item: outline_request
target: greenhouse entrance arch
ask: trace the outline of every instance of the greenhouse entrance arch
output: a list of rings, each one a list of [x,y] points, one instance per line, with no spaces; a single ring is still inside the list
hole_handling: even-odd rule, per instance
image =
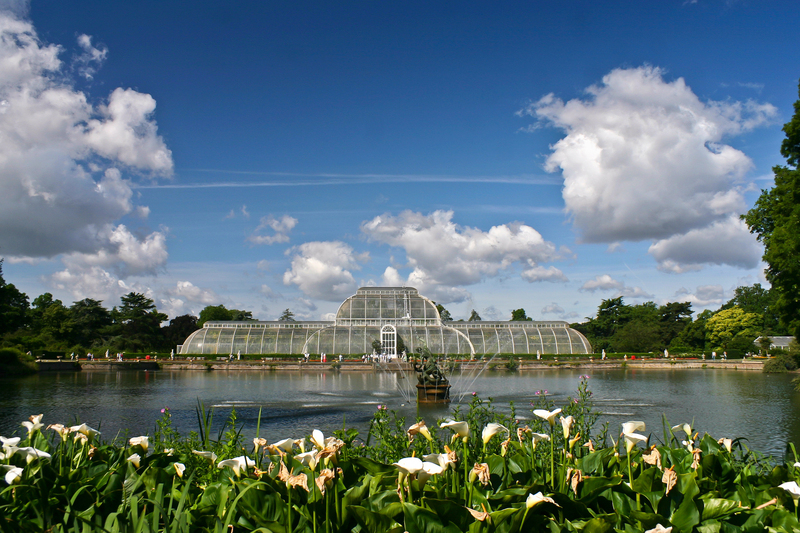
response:
[[[397,356],[397,335],[395,327],[391,325],[384,325],[381,330],[381,338],[382,354],[385,355],[395,357]]]

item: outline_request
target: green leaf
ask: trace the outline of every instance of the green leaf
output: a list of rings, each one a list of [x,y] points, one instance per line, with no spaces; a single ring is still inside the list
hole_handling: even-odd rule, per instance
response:
[[[387,474],[397,474],[397,468],[393,465],[387,465],[365,457],[355,457],[351,461],[359,467],[374,475]]]
[[[423,498],[421,503],[428,507],[442,519],[443,523],[454,523],[460,531],[466,530],[475,520],[469,512],[467,508],[462,505],[450,500],[443,500],[427,498]]]
[[[686,496],[683,501],[672,515],[670,521],[678,532],[691,532],[693,527],[700,523],[700,513],[693,499]]]
[[[742,509],[739,501],[719,498],[708,498],[706,499],[702,499],[703,504],[702,519],[703,521],[717,518],[729,515],[737,511]]]
[[[440,517],[430,510],[412,504],[406,503],[403,506],[405,522],[405,526],[407,533],[463,533],[454,523],[444,523]]]
[[[374,512],[360,506],[353,505],[349,508],[355,517],[357,522],[366,533],[384,533],[394,528],[400,526],[393,519],[380,513]]]

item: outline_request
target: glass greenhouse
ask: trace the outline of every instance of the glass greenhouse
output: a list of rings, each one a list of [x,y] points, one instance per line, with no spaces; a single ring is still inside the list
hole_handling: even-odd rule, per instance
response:
[[[384,354],[398,355],[398,343],[408,352],[425,345],[434,353],[473,356],[504,354],[584,354],[592,351],[586,338],[563,321],[531,321],[507,322],[499,321],[443,322],[433,302],[411,287],[363,287],[341,304],[334,321],[278,321],[206,322],[201,329],[191,334],[180,348],[180,354],[330,354],[359,355],[373,352],[373,341],[380,340]]]

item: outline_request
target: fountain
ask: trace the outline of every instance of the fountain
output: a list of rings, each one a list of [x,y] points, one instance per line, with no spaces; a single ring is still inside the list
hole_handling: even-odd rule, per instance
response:
[[[417,390],[417,404],[445,404],[450,403],[450,390],[451,386],[448,380],[440,370],[434,357],[428,349],[425,347],[419,349],[421,356],[421,362],[417,364],[416,357],[412,364],[414,370],[417,374],[418,382],[416,386]]]

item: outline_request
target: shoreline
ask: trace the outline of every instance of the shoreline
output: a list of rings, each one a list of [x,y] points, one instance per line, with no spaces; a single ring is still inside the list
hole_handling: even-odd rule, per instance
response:
[[[274,372],[281,371],[304,372],[364,372],[379,371],[413,373],[411,363],[366,363],[359,361],[336,361],[338,367],[334,368],[334,362],[268,361],[240,361],[170,360],[108,361],[104,360],[86,361],[71,361],[41,360],[39,364],[39,372],[62,371],[215,371],[225,370]],[[558,361],[523,361],[518,363],[517,372],[552,369],[617,369],[621,368],[662,370],[667,369],[720,369],[754,371],[762,371],[764,359],[740,359],[723,361],[719,360],[685,359],[663,360],[655,359],[619,360],[615,359],[606,361],[588,360]],[[461,371],[477,370],[485,367],[490,370],[491,363],[469,362],[460,362]],[[504,370],[503,362],[497,362],[495,370]]]

